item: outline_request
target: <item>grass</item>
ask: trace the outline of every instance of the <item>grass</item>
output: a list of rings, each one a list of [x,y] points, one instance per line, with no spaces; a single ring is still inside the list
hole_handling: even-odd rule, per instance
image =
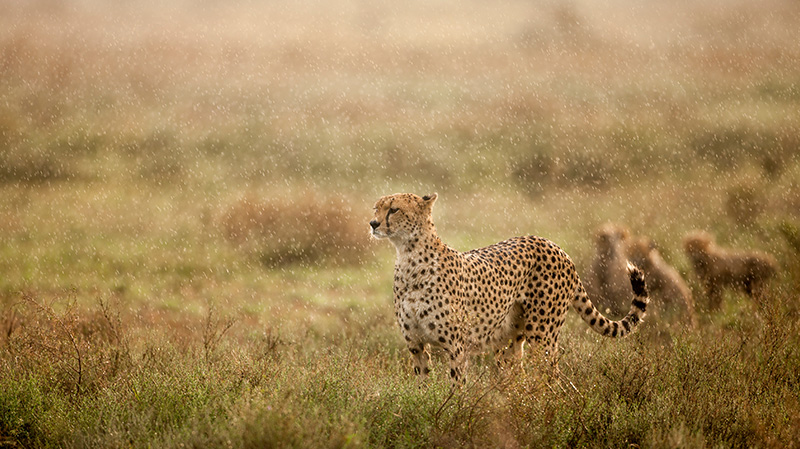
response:
[[[433,378],[423,387],[413,379],[388,322],[375,327],[355,323],[356,334],[309,342],[270,335],[233,337],[236,326],[206,315],[205,329],[195,329],[196,336],[152,336],[137,340],[127,324],[105,306],[81,317],[68,309],[61,315],[30,301],[17,319],[25,323],[4,346],[17,360],[3,369],[1,402],[5,442],[36,446],[56,443],[71,446],[269,445],[331,447],[351,446],[494,445],[617,446],[621,444],[675,447],[716,445],[749,446],[796,444],[794,429],[800,416],[796,401],[798,350],[796,319],[750,320],[750,313],[735,306],[723,323],[708,323],[697,335],[679,330],[658,338],[653,329],[614,345],[587,334],[574,322],[567,327],[568,347],[558,379],[548,381],[530,373],[496,373],[486,365],[475,367],[465,388],[451,391],[440,362]],[[773,316],[797,317],[796,305],[774,304]],[[203,346],[208,330],[220,338],[218,347]],[[79,376],[76,366],[85,366]]]
[[[798,319],[800,198],[798,46],[795,27],[800,11],[794,1],[774,0],[755,6],[743,1],[641,6],[625,0],[607,3],[411,2],[406,4],[301,1],[290,4],[241,2],[108,5],[93,2],[0,4],[0,447],[697,447],[796,447],[800,412]],[[445,242],[464,250],[523,234],[538,234],[560,243],[585,273],[597,227],[612,220],[654,239],[664,257],[686,276],[701,306],[705,303],[680,246],[681,237],[694,228],[711,231],[722,245],[769,251],[782,267],[760,307],[738,294],[728,293],[719,312],[700,312],[700,328],[690,332],[669,310],[626,341],[603,341],[572,316],[564,327],[560,376],[547,380],[532,365],[522,372],[498,372],[486,356],[474,359],[465,388],[451,391],[441,359],[435,357],[432,378],[421,386],[414,378],[392,313],[392,248],[366,238],[373,201],[397,190],[439,194],[434,219]]]

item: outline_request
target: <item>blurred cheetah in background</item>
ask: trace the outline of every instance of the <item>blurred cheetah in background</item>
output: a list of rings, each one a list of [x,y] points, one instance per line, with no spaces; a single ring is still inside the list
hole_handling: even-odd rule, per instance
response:
[[[396,194],[380,198],[374,206],[374,218],[370,223],[372,237],[391,240],[397,251],[394,275],[394,301],[396,317],[413,360],[414,372],[422,379],[429,373],[429,345],[441,347],[449,357],[450,377],[456,383],[462,383],[469,355],[492,349],[499,364],[521,360],[524,342],[542,348],[546,359],[557,370],[559,333],[570,305],[594,331],[609,337],[623,337],[633,332],[643,319],[649,299],[642,271],[632,266],[628,270],[630,287],[626,296],[632,297],[629,313],[620,321],[612,321],[604,317],[589,300],[570,257],[553,242],[535,236],[517,237],[486,247],[462,253],[444,244],[438,236],[432,220],[432,209],[437,194],[422,197],[412,194]]]
[[[626,244],[626,252],[632,263],[641,268],[647,278],[648,288],[651,296],[668,307],[677,302],[681,302],[692,328],[697,327],[697,317],[694,302],[691,291],[684,280],[676,269],[664,260],[652,241],[645,237],[631,237]]]
[[[694,231],[685,237],[683,243],[684,249],[691,262],[697,276],[703,285],[711,310],[717,310],[721,305],[723,288],[734,288],[745,292],[756,302],[766,283],[777,271],[777,262],[773,256],[759,251],[741,251],[726,249],[717,246],[711,234],[701,231]]]
[[[624,299],[630,291],[630,283],[627,269],[628,263],[628,257],[626,253],[626,240],[629,236],[629,231],[621,226],[609,223],[599,228],[595,237],[596,250],[594,254],[589,272],[586,277],[584,282],[586,290],[594,300],[597,307],[606,308],[615,316],[620,316],[627,312],[627,305]]]

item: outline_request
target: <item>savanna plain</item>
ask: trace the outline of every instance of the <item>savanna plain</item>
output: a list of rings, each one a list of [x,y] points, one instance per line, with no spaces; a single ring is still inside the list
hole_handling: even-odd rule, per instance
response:
[[[791,0],[563,1],[482,0],[183,1],[0,1],[0,447],[800,447],[800,128],[800,3]],[[435,352],[432,377],[418,383],[392,314],[393,247],[367,236],[374,203],[382,195],[404,191],[439,195],[433,216],[442,240],[462,251],[519,235],[538,235],[553,240],[571,255],[582,275],[590,267],[598,227],[613,221],[650,238],[693,289],[698,325],[691,327],[683,314],[655,301],[643,326],[630,338],[615,341],[593,334],[572,311],[562,331],[560,373],[547,377],[528,362],[522,369],[500,370],[489,357],[475,357],[462,387],[452,389],[441,356]],[[709,231],[725,247],[760,250],[775,255],[779,269],[758,302],[728,290],[719,309],[710,310],[680,241],[694,229]]]

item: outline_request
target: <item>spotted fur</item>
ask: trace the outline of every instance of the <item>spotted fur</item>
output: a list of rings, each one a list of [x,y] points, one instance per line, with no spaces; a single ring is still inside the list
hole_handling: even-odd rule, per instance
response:
[[[521,358],[524,343],[541,348],[550,364],[557,366],[559,332],[570,305],[595,332],[610,337],[623,337],[634,331],[643,319],[649,299],[642,271],[632,266],[628,268],[633,297],[628,315],[618,321],[609,320],[598,311],[589,299],[569,256],[553,242],[536,236],[517,237],[486,247],[466,252],[460,252],[444,244],[436,233],[431,213],[437,194],[424,197],[406,193],[382,197],[376,202],[371,228],[373,237],[390,239],[397,251],[394,278],[394,301],[396,317],[412,357],[415,373],[424,378],[429,372],[428,344],[441,347],[449,357],[450,375],[456,383],[462,380],[470,354],[494,350],[499,364]]]

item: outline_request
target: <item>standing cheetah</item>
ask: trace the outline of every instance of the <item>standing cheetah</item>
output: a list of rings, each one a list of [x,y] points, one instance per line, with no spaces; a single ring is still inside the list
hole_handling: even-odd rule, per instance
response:
[[[397,194],[380,198],[374,208],[374,218],[370,223],[372,236],[391,240],[397,251],[394,279],[394,296],[395,314],[413,360],[414,372],[423,379],[428,373],[429,353],[426,345],[440,346],[449,356],[450,376],[456,384],[462,381],[469,355],[492,349],[499,364],[521,359],[523,342],[540,345],[548,362],[557,368],[558,338],[569,304],[594,331],[609,337],[623,337],[634,331],[644,316],[649,299],[642,272],[631,265],[628,269],[633,295],[630,311],[622,320],[612,321],[604,317],[589,300],[570,257],[553,242],[535,236],[517,237],[486,247],[462,253],[447,246],[438,237],[432,219],[432,207],[438,195],[420,197],[413,194]]]

